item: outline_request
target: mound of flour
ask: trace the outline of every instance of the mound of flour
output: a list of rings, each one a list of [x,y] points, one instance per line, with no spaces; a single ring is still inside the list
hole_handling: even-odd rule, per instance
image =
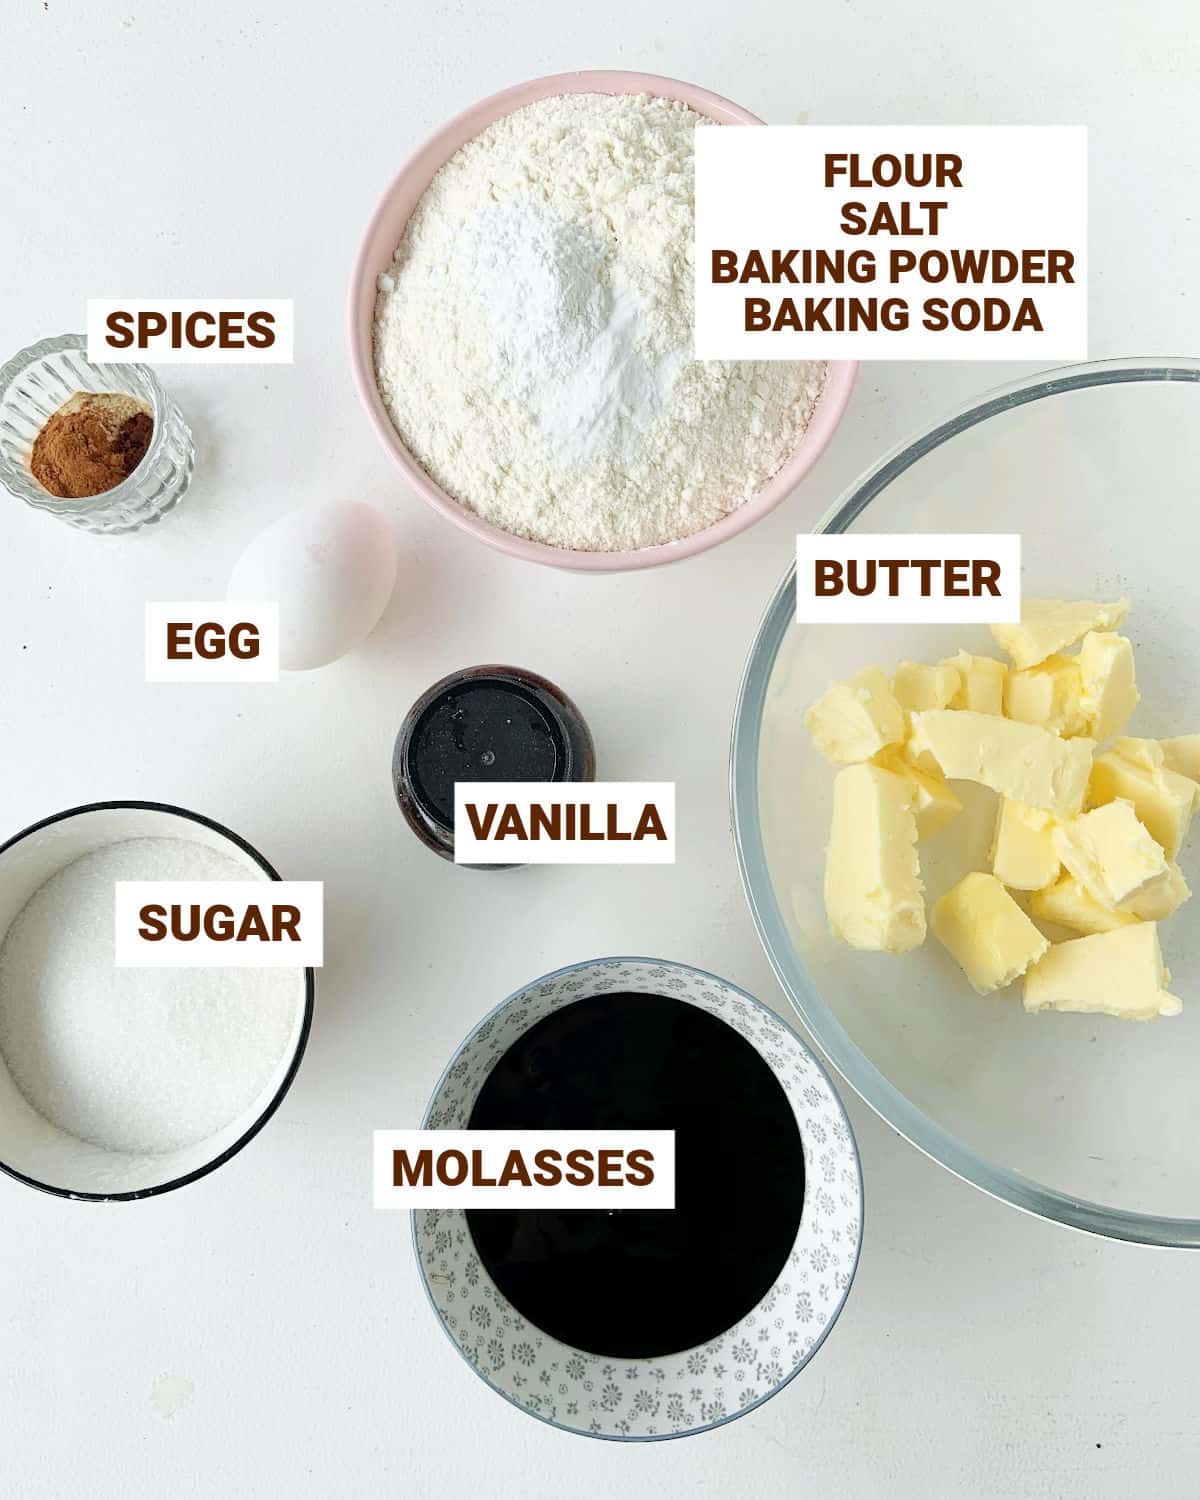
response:
[[[691,358],[693,287],[693,133],[701,118],[680,103],[645,96],[563,95],[535,103],[494,123],[441,168],[414,212],[389,272],[380,278],[375,330],[376,381],[399,434],[432,477],[463,504],[510,533],[562,547],[613,552],[690,536],[744,503],[779,469],[803,433],[825,379],[822,363],[700,362]]]

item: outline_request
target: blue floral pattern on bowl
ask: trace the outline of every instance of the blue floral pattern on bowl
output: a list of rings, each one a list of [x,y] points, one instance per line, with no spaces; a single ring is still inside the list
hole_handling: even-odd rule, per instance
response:
[[[698,1006],[733,1026],[768,1062],[792,1103],[803,1144],[806,1174],[805,1199],[798,1235],[779,1278],[756,1307],[719,1339],[661,1359],[616,1360],[574,1349],[536,1329],[501,1296],[476,1254],[463,1210],[421,1210],[412,1215],[418,1265],[433,1307],[458,1351],[488,1384],[522,1410],[569,1431],[616,1440],[662,1439],[699,1432],[750,1411],[781,1389],[814,1355],[841,1310],[856,1268],[861,1238],[862,1188],[857,1148],[843,1108],[825,1072],[794,1032],[768,1008],[728,982],[681,964],[636,958],[611,958],[585,962],[543,977],[502,1002],[465,1040],[440,1081],[425,1115],[424,1128],[464,1129],[481,1085],[500,1056],[531,1025],[572,1001],[607,992],[638,990],[671,996]]]

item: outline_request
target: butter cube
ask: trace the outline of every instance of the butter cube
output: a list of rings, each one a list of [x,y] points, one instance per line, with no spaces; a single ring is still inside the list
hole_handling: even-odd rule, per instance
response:
[[[1082,686],[1081,706],[1087,718],[1087,733],[1094,739],[1101,741],[1114,737],[1124,727],[1139,702],[1140,695],[1136,686],[1133,654],[1130,640],[1115,633],[1092,631],[1085,636],[1079,654],[1079,669]]]
[[[902,708],[908,712],[950,707],[960,688],[961,679],[957,666],[949,662],[934,665],[905,661],[897,664],[893,678],[892,691]]]
[[[1068,874],[1054,884],[1032,894],[1029,903],[1031,913],[1036,919],[1057,924],[1085,934],[1111,931],[1136,922],[1139,918],[1131,912],[1107,907],[1095,899],[1077,878]]]
[[[1114,750],[1096,756],[1088,788],[1090,806],[1099,807],[1121,798],[1131,802],[1138,818],[1162,848],[1169,860],[1176,857],[1186,834],[1200,791],[1195,782],[1163,767],[1153,768],[1128,759]]]
[[[1195,780],[1200,780],[1200,733],[1163,739],[1159,742],[1164,756],[1164,762],[1168,769]]]
[[[1007,669],[1004,663],[993,658],[972,655],[961,649],[954,658],[948,659],[940,665],[956,669],[960,680],[958,689],[946,707],[999,715],[1003,713],[1004,694]]]
[[[1055,821],[1050,813],[1006,798],[1000,798],[991,857],[993,874],[1008,888],[1034,891],[1050,885],[1058,876],[1060,863],[1054,840]]]
[[[1139,820],[1131,802],[1120,798],[1059,825],[1053,836],[1059,860],[1075,876],[1098,902],[1113,907],[1127,900],[1152,880],[1166,873],[1167,863],[1162,849]]]
[[[1129,608],[1129,599],[1122,599],[1113,603],[1072,602],[1047,599],[1024,599],[1020,624],[993,624],[990,628],[997,643],[1009,653],[1016,668],[1023,670],[1034,666],[1079,641],[1090,631],[1111,631],[1120,624]]]
[[[833,934],[854,948],[901,953],[921,945],[926,933],[925,909],[916,848],[917,834],[910,781],[871,763],[848,766],[835,776],[831,833],[825,872],[825,903]]]
[[[1165,763],[1163,743],[1149,738],[1121,737],[1114,742],[1113,750],[1125,760],[1149,770],[1155,770],[1163,767]]]
[[[904,741],[907,731],[904,713],[892,692],[888,679],[879,667],[867,667],[846,682],[832,685],[806,713],[805,722],[818,749],[834,764],[849,764],[868,760],[887,745]]]
[[[991,714],[954,710],[931,710],[913,715],[913,731],[908,747],[917,754],[930,753],[945,777],[976,781],[1015,801],[1051,812],[1061,818],[1073,816],[1081,809],[1092,763],[1092,741],[1084,738],[1064,740],[1046,730]]]
[[[1200,782],[1200,735],[1185,735],[1159,740],[1127,737],[1117,738],[1113,750],[1128,760],[1151,769],[1163,768]]]
[[[874,763],[909,781],[919,839],[933,837],[962,810],[962,804],[936,768],[926,769],[907,759],[900,747],[889,747],[875,757]]]
[[[1082,684],[1078,662],[1074,658],[1055,654],[1033,668],[1010,672],[1006,681],[1004,711],[1011,719],[1042,726],[1067,738],[1087,733],[1088,721],[1081,702]]]
[[[1005,888],[993,875],[973,871],[942,897],[932,908],[930,923],[934,934],[961,966],[976,993],[985,994],[1011,983],[1049,948],[1049,942],[1022,911]]]
[[[1118,911],[1131,914],[1144,921],[1162,921],[1169,917],[1190,898],[1191,892],[1179,866],[1173,862],[1169,862],[1165,871],[1147,883],[1119,905]]]
[[[1025,1010],[1035,1012],[1046,1009],[1111,1015],[1123,1019],[1144,1020],[1180,1014],[1182,1002],[1166,990],[1171,978],[1163,964],[1155,922],[1139,922],[1108,932],[1082,937],[1052,946],[1025,974],[1024,1001]]]

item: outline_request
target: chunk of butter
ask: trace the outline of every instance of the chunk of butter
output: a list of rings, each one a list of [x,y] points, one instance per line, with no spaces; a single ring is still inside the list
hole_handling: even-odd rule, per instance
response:
[[[1060,864],[1054,837],[1055,820],[1051,814],[1041,809],[1031,808],[1009,798],[1000,798],[991,856],[992,872],[1008,888],[1035,891],[1051,884],[1058,876]]]
[[[854,948],[901,953],[921,945],[926,935],[925,909],[916,848],[917,832],[910,781],[876,765],[867,763],[845,767],[834,780],[832,825],[825,874],[825,902],[832,933]]]
[[[913,715],[909,749],[917,754],[930,752],[945,777],[979,782],[1016,801],[1052,812],[1059,818],[1071,817],[1081,809],[1092,764],[1093,741],[1083,738],[1064,740],[1044,729],[989,714],[956,710],[931,710]]]
[[[1118,738],[1112,749],[1126,759],[1150,769],[1162,767],[1193,780],[1200,781],[1200,735],[1186,735],[1159,740],[1127,737]]]
[[[1076,877],[1066,874],[1054,884],[1032,894],[1029,900],[1030,913],[1037,919],[1059,925],[1085,934],[1105,932],[1136,922],[1138,918],[1134,913],[1108,907],[1097,901]]]
[[[1163,767],[1165,763],[1164,752],[1162,743],[1152,739],[1132,737],[1120,737],[1114,743],[1113,750],[1124,759],[1136,765],[1152,770]]]
[[[1110,739],[1122,730],[1138,704],[1140,696],[1136,684],[1132,646],[1128,639],[1115,633],[1092,631],[1085,636],[1079,652],[1079,670],[1081,682],[1081,706],[1087,718],[1086,732],[1097,741]]]
[[[1051,946],[995,876],[980,872],[971,872],[935,903],[930,916],[930,926],[936,936],[960,965],[976,993],[985,994],[1011,983]]]
[[[924,768],[907,759],[900,747],[890,747],[876,755],[874,763],[909,781],[918,834],[921,839],[932,837],[950,822],[962,809],[962,803],[937,770]]]
[[[1139,820],[1132,803],[1123,799],[1118,799],[1058,825],[1054,833],[1054,842],[1061,864],[1082,883],[1095,900],[1109,907],[1119,905],[1167,870],[1167,862],[1162,849]]]
[[[1162,848],[1169,859],[1176,858],[1186,833],[1200,793],[1197,783],[1162,766],[1153,767],[1129,759],[1114,750],[1095,757],[1088,789],[1090,806],[1099,807],[1120,798],[1131,802],[1138,818]]]
[[[1034,667],[1009,673],[1006,681],[1004,711],[1012,719],[1042,726],[1065,737],[1073,737],[1087,732],[1088,722],[1081,702],[1082,684],[1078,662],[1072,657],[1056,654]]]
[[[947,659],[940,666],[956,669],[959,677],[959,687],[946,707],[999,715],[1003,713],[1005,686],[1008,669],[1004,663],[993,658],[973,655],[961,649],[955,657]],[[929,705],[936,708],[943,705]]]
[[[1129,608],[1129,599],[1108,603],[1044,599],[1024,599],[1020,624],[993,624],[990,628],[997,643],[1010,654],[1016,669],[1032,667],[1081,640],[1088,632],[1113,630],[1120,624]]]
[[[947,661],[935,666],[902,660],[895,668],[891,690],[902,708],[908,712],[950,707],[960,688],[961,679],[957,665]]]
[[[1155,922],[1139,922],[1108,932],[1082,937],[1053,946],[1029,968],[1025,978],[1024,1003],[1026,1011],[1054,1010],[1106,1014],[1125,1019],[1144,1020],[1180,1014],[1182,1002],[1166,990],[1171,978],[1163,965]]]
[[[1119,910],[1145,921],[1165,921],[1191,897],[1191,891],[1179,865],[1169,861],[1164,872],[1147,883],[1119,905]]]
[[[888,679],[879,667],[868,667],[845,682],[832,685],[806,712],[805,722],[818,749],[834,764],[849,764],[868,760],[887,745],[903,741],[907,731],[905,716],[891,689]]]
[[[1164,762],[1168,769],[1195,780],[1200,780],[1200,733],[1167,738],[1159,742],[1164,756]]]

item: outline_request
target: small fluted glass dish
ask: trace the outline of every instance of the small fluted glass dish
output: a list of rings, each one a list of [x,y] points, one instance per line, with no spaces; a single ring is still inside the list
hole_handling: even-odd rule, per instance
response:
[[[21,351],[0,370],[0,483],[11,495],[80,529],[108,533],[128,532],[153,523],[178,504],[190,484],[195,460],[192,435],[181,413],[148,367],[137,363],[94,364],[87,362],[85,335],[69,334],[45,339]],[[76,392],[125,393],[143,402],[152,412],[153,430],[149,447],[135,469],[121,483],[98,495],[63,499],[50,493],[34,477],[29,466],[33,444],[49,417]]]

